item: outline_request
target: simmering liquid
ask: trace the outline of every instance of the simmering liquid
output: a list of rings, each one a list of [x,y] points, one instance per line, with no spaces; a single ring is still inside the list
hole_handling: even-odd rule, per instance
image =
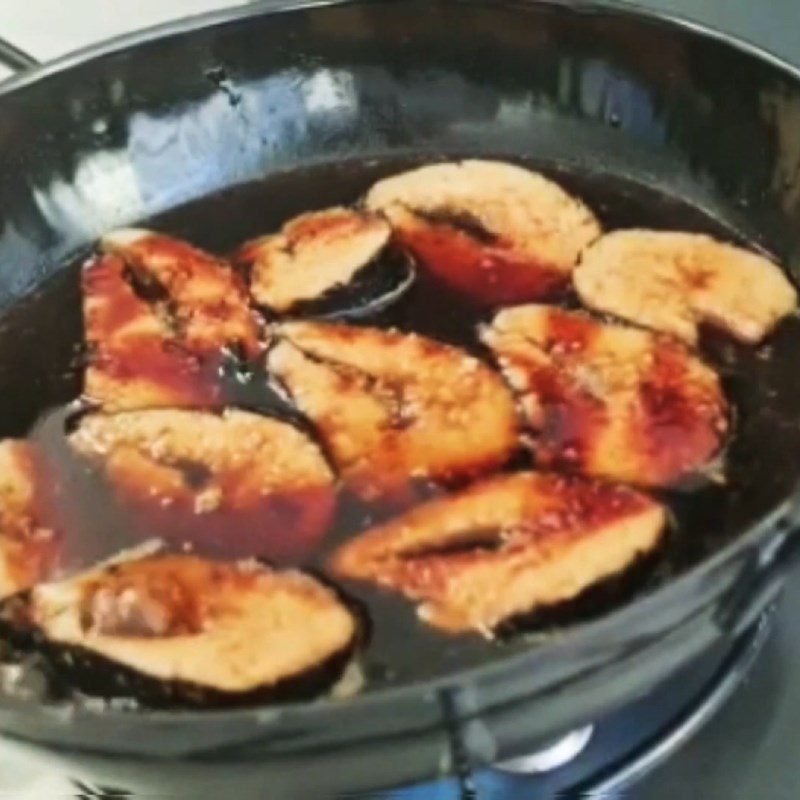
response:
[[[724,456],[725,483],[703,478],[676,491],[659,493],[672,512],[671,530],[664,552],[631,580],[617,581],[546,620],[533,636],[553,625],[603,613],[693,565],[767,510],[787,487],[781,484],[781,467],[800,453],[799,433],[774,427],[800,406],[800,391],[780,367],[800,339],[800,325],[793,317],[761,348],[747,348],[718,335],[705,334],[702,353],[720,373],[735,413],[732,438]],[[79,264],[63,270],[37,294],[23,301],[0,319],[0,340],[15,346],[0,344],[0,435],[32,437],[54,457],[59,476],[41,502],[57,512],[68,534],[65,563],[71,568],[81,567],[141,542],[146,532],[113,500],[102,478],[74,460],[63,437],[83,410],[73,401],[80,395],[83,363]],[[459,670],[532,645],[530,630],[491,642],[474,635],[444,635],[419,622],[411,602],[364,585],[335,579],[326,572],[326,559],[337,545],[390,512],[345,501],[322,543],[255,553],[273,563],[297,565],[331,581],[363,611],[369,633],[361,658],[367,680],[365,691]],[[375,180],[419,163],[395,160],[321,165],[277,175],[203,199],[140,223],[218,253],[227,253],[244,240],[276,229],[288,218],[301,212],[355,202]],[[704,232],[742,244],[736,234],[694,207],[643,186],[604,175],[557,171],[529,162],[588,203],[606,228],[643,227]],[[362,323],[413,331],[457,346],[486,360],[489,356],[477,340],[476,327],[494,312],[479,309],[421,275],[406,295],[388,309]],[[249,382],[240,405],[264,412],[287,415]],[[231,553],[240,554],[242,529],[230,526]],[[530,456],[523,454],[508,469],[533,465]],[[566,296],[563,305],[578,306],[574,297]],[[225,557],[224,547],[213,550],[215,555]]]

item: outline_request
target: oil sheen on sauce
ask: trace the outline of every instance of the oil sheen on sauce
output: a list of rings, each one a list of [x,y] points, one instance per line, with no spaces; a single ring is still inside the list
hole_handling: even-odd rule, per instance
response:
[[[7,313],[2,322],[6,337],[18,336],[19,346],[32,352],[28,367],[16,370],[0,368],[0,398],[23,398],[28,402],[0,400],[5,436],[28,435],[48,453],[58,475],[47,498],[49,516],[56,497],[60,526],[67,532],[64,563],[71,568],[91,563],[155,535],[110,495],[101,476],[77,461],[66,446],[64,434],[84,411],[71,400],[80,394],[83,360],[79,269],[78,264],[57,274],[41,291]],[[356,201],[375,180],[420,163],[396,160],[322,165],[281,174],[198,201],[138,224],[185,239],[212,252],[227,253],[246,240],[277,229],[287,219],[302,212]],[[366,586],[341,580],[338,587],[364,609],[369,619],[370,636],[363,655],[368,689],[405,683],[478,664],[530,644],[525,635],[493,643],[474,636],[444,636],[418,622],[411,603]],[[743,481],[755,458],[746,445],[731,450],[728,485],[705,482],[663,496],[675,519],[667,552],[658,567],[647,572],[637,589],[641,591],[694,563],[725,540],[749,508],[736,506],[737,481]],[[643,187],[601,175],[550,171],[545,166],[532,164],[581,197],[593,208],[607,229],[632,226],[702,231],[730,239],[732,233],[693,207]],[[365,323],[416,332],[460,347],[487,360],[488,356],[475,334],[477,324],[489,320],[494,309],[473,305],[429,275],[421,275],[403,299]],[[257,555],[275,563],[300,565],[324,576],[326,557],[337,544],[391,512],[344,501],[324,539],[286,548],[277,543]],[[764,403],[757,393],[748,396],[744,376],[761,372],[763,389],[777,381],[770,364],[780,356],[781,340],[769,358],[712,338],[704,355],[721,370],[730,399],[742,415]],[[216,518],[205,539],[213,538],[215,556],[238,556],[249,548],[247,524]],[[260,395],[255,382],[246,377],[238,405],[286,417],[273,397]],[[514,267],[506,263],[486,269],[487,284],[502,302],[508,299],[499,285],[512,286],[505,273]],[[592,615],[631,597],[612,589],[606,602],[593,604]],[[44,319],[51,330],[46,338],[31,336],[28,331]],[[581,347],[586,332],[578,326],[567,332],[575,347]],[[575,307],[575,299],[556,285],[562,306]],[[529,457],[521,454],[512,467],[530,466]],[[584,420],[569,423],[591,425],[592,408]],[[439,242],[429,244],[446,261]],[[203,531],[195,537],[202,551]]]

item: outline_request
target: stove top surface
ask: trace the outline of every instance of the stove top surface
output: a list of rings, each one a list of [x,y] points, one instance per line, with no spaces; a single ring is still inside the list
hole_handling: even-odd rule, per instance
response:
[[[798,745],[800,730],[800,614],[800,574],[789,582],[771,634],[754,666],[719,713],[671,758],[623,796],[636,800],[672,800],[676,797],[700,797],[707,800],[796,800]],[[235,3],[217,0],[131,0],[110,16],[105,0],[29,0],[25,3],[0,2],[0,29],[2,35],[43,60],[130,29]],[[638,5],[681,14],[736,34],[800,65],[800,45],[796,33],[800,25],[800,4],[795,0],[763,0],[759,3],[732,3],[728,0],[639,0]],[[0,744],[0,798],[35,800],[105,796],[87,788],[82,790],[48,768],[45,761],[30,761],[16,745]],[[483,772],[466,789],[478,800],[548,796],[558,772],[548,773],[547,779]],[[435,786],[429,784],[389,795],[404,800],[450,800],[464,795],[464,786],[445,781]],[[598,734],[596,730],[583,755],[590,755]],[[539,791],[531,795],[534,779]]]

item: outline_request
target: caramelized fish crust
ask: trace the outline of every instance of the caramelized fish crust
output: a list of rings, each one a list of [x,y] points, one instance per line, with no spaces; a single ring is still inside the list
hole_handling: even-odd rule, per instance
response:
[[[369,265],[389,243],[391,232],[389,224],[380,216],[360,211],[337,207],[298,216],[285,224],[279,233],[246,242],[233,257],[235,263],[249,270],[251,292],[257,303],[277,313],[286,313],[302,302],[318,299],[334,289],[349,284],[361,269]]]
[[[501,466],[516,448],[517,428],[514,400],[499,375],[473,357],[454,348],[416,335],[369,328],[295,321],[276,328],[277,345],[268,354],[267,369],[280,380],[301,412],[311,420],[348,488],[364,500],[409,501],[413,481],[459,482]]]
[[[797,307],[797,293],[780,268],[768,259],[741,248],[719,242],[705,235],[643,230],[626,230],[607,234],[586,250],[573,276],[575,286],[582,300],[589,306],[678,337],[690,343],[697,342],[699,324],[705,323],[721,329],[743,342],[756,344]]]
[[[624,570],[642,555],[653,550],[661,539],[666,517],[663,507],[647,496],[628,488],[574,477],[528,471],[482,481],[453,496],[433,500],[359,536],[344,545],[333,557],[332,568],[341,576],[373,582],[420,602],[419,616],[434,626],[453,632],[475,630],[488,634],[499,624],[514,617],[570,600],[591,586]]]
[[[533,434],[537,463],[546,468],[577,472],[646,486],[669,486],[700,469],[720,448],[728,429],[727,405],[716,373],[678,342],[642,330],[599,322],[584,314],[546,306],[528,305],[502,311],[481,334],[483,341],[493,350],[502,371],[519,398],[521,409]]]
[[[84,390],[85,396],[108,411],[171,406],[203,407],[222,404],[219,370],[227,353],[252,361],[260,352],[257,321],[249,309],[245,289],[229,266],[179,240],[142,230],[123,230],[107,235],[102,242],[103,252],[85,265],[82,276],[85,330],[89,354]]]
[[[305,574],[293,571],[279,572],[255,562],[219,563],[186,555],[159,555],[101,567],[57,583],[40,585],[31,592],[27,610],[30,621],[51,643],[79,647],[160,681],[178,681],[224,693],[243,693],[274,685],[312,669],[354,644],[357,626],[352,614],[331,591]]]
[[[46,477],[41,456],[33,445],[21,440],[0,440],[0,599],[28,588],[49,577],[55,568],[58,552],[58,537],[52,521],[48,519],[44,497]]]
[[[134,508],[148,523],[149,536],[155,531],[166,537],[181,537],[193,543],[243,555],[287,556],[305,552],[323,536],[331,520],[335,506],[334,476],[318,447],[301,432],[289,424],[244,411],[226,410],[221,414],[184,410],[147,410],[108,415],[95,413],[84,418],[69,438],[73,449],[100,469],[123,502]]]
[[[433,275],[482,306],[538,300],[566,287],[581,250],[602,233],[592,212],[584,204],[541,175],[514,165],[491,161],[469,160],[460,162],[433,164],[387,178],[374,185],[366,197],[367,208],[384,213],[391,223],[397,240]]]

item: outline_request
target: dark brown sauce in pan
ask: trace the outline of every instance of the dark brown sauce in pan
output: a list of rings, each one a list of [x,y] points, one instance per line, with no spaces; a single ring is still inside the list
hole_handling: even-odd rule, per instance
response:
[[[726,451],[726,484],[701,479],[682,489],[660,494],[671,509],[674,525],[662,558],[641,573],[633,586],[592,593],[597,601],[577,604],[570,613],[539,619],[549,625],[600,614],[699,562],[773,507],[791,488],[800,454],[800,381],[794,381],[800,324],[792,317],[760,349],[741,346],[720,335],[704,336],[703,354],[719,370],[736,413],[732,440]],[[142,540],[146,533],[109,495],[98,476],[76,462],[64,446],[63,433],[76,409],[66,404],[79,395],[81,380],[81,320],[78,266],[60,272],[40,293],[21,302],[0,319],[0,415],[2,436],[31,435],[53,454],[62,474],[53,490],[61,500],[63,523],[72,533],[66,563],[71,567],[89,563]],[[377,179],[420,162],[392,161],[326,164],[275,176],[209,197],[139,224],[185,239],[212,252],[225,253],[249,238],[278,229],[285,220],[297,213],[355,201]],[[449,673],[532,645],[524,633],[493,643],[474,636],[441,635],[417,620],[412,603],[363,585],[339,580],[341,591],[369,610],[371,635],[362,655],[369,690]],[[533,164],[583,198],[596,212],[607,229],[635,226],[700,231],[742,243],[731,230],[693,207],[636,184],[600,175],[557,171]],[[365,323],[416,331],[488,357],[475,335],[476,324],[489,318],[492,310],[473,306],[423,273],[404,299]],[[326,557],[337,544],[382,516],[346,500],[322,545],[288,552],[264,552],[260,555],[281,563],[297,564],[324,575]],[[233,552],[240,553],[242,532],[233,524],[229,532],[215,531],[215,555],[225,554],[220,542],[229,534]],[[276,407],[249,387],[242,395],[246,406],[269,409]],[[527,466],[527,456],[521,455],[513,467]],[[562,304],[574,307],[576,301],[567,295]]]

